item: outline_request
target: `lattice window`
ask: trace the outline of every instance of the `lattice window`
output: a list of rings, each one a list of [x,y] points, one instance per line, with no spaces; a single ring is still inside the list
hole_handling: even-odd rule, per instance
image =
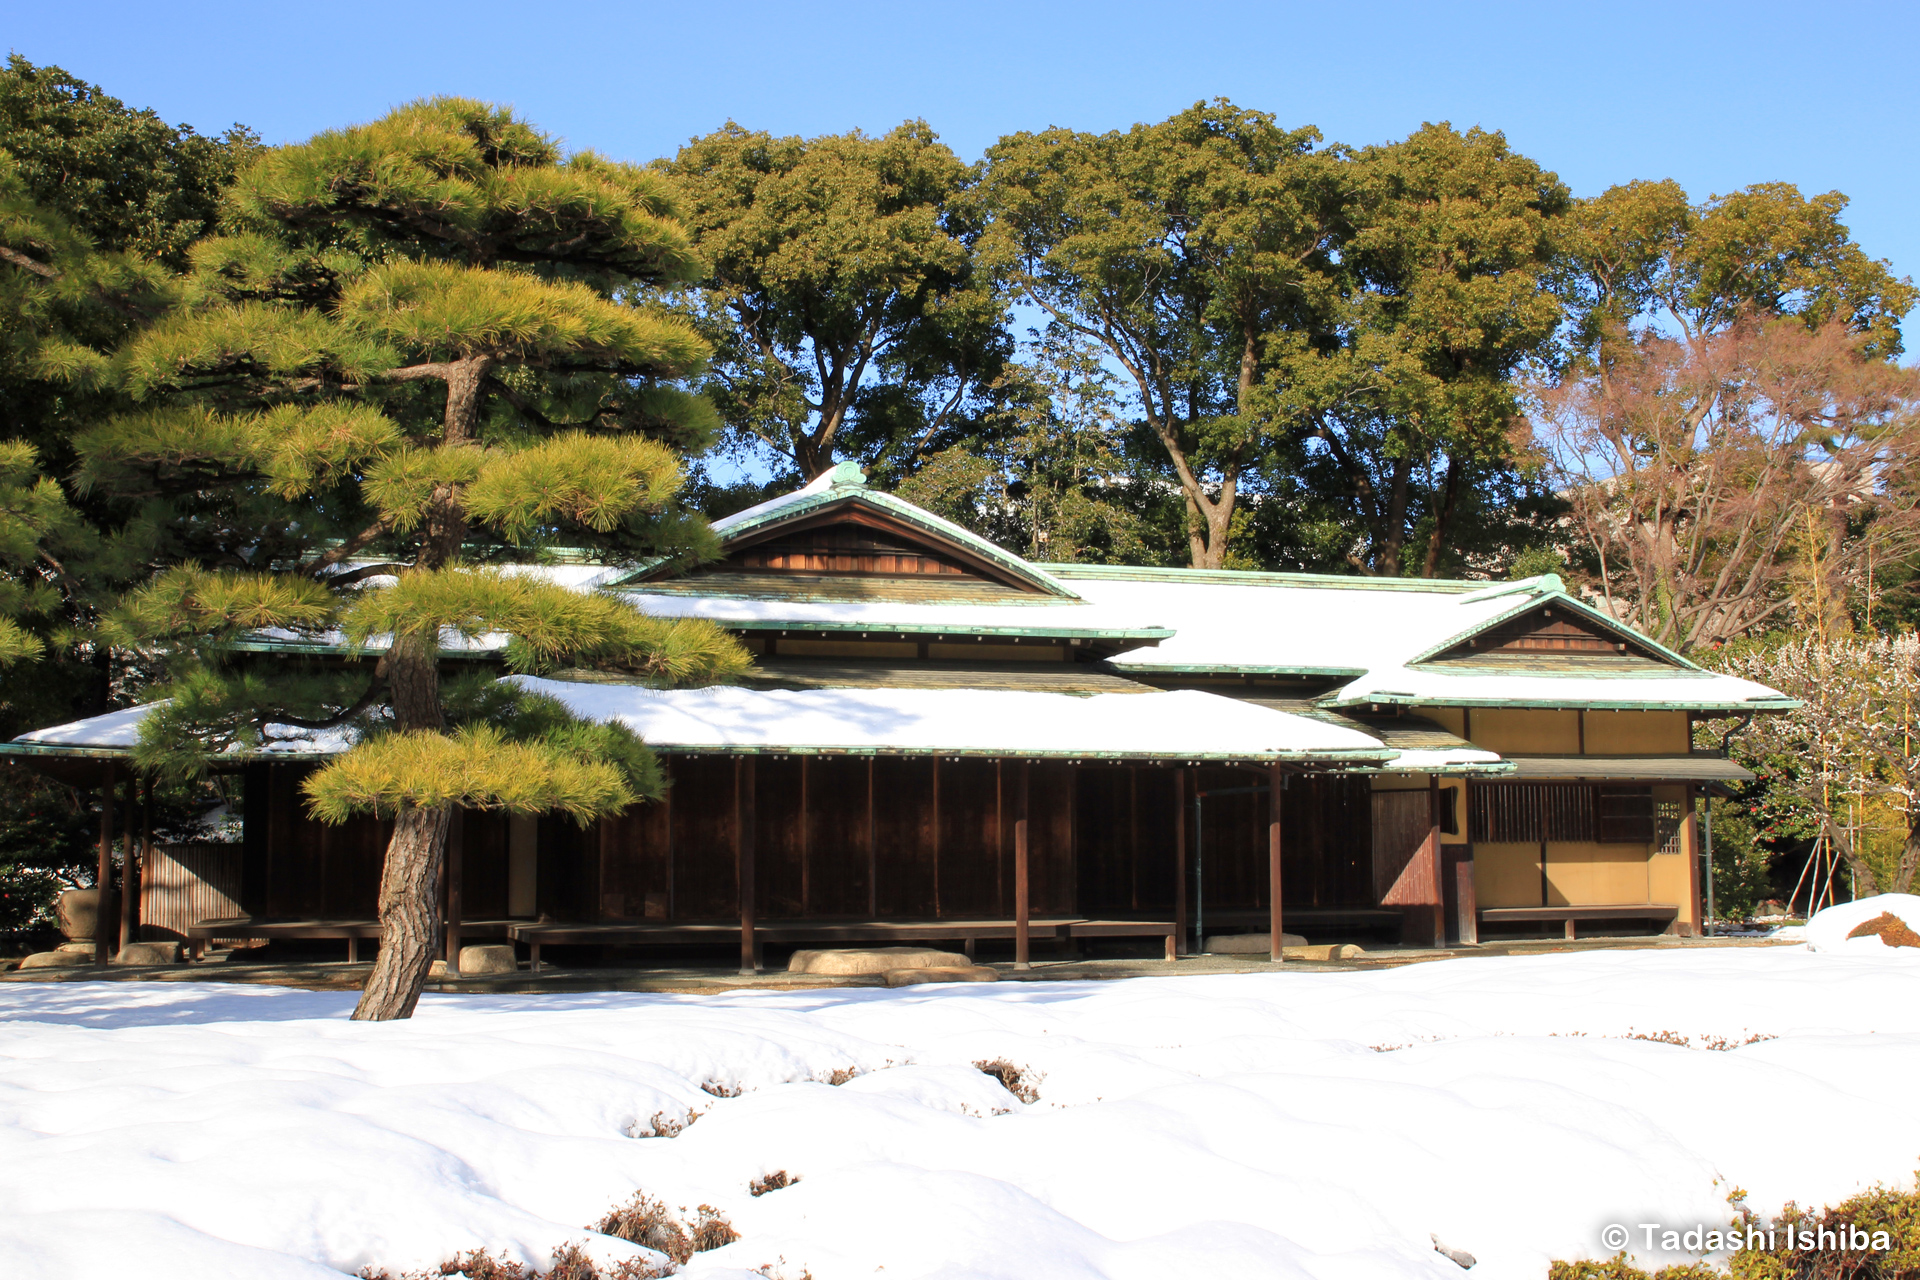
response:
[[[1538,843],[1548,841],[1593,841],[1595,824],[1594,788],[1586,784],[1542,784],[1499,784],[1477,785],[1471,790],[1470,837],[1475,843]]]
[[[1685,812],[1682,802],[1676,799],[1663,799],[1655,803],[1655,836],[1659,854],[1677,854],[1682,852],[1682,829],[1684,824]]]

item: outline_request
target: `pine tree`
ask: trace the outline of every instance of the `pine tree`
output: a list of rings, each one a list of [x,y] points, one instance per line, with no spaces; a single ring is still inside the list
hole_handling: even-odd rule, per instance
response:
[[[578,723],[556,704],[484,677],[441,678],[447,640],[507,633],[513,670],[599,665],[670,683],[720,679],[745,667],[745,652],[709,624],[647,619],[612,597],[570,590],[512,568],[566,545],[617,558],[702,555],[712,538],[674,505],[683,451],[705,446],[717,424],[705,402],[674,385],[699,370],[708,350],[690,326],[654,305],[648,290],[693,279],[700,268],[660,179],[639,168],[560,147],[507,110],[470,100],[434,99],[267,154],[240,175],[228,198],[222,235],[197,243],[174,309],[109,358],[75,365],[74,376],[122,385],[143,404],[82,434],[82,483],[142,500],[142,518],[163,531],[164,560],[116,616],[119,640],[166,656],[169,703],[148,718],[137,757],[147,767],[191,773],[218,752],[290,733],[354,732],[358,743],[309,778],[309,805],[323,821],[372,812],[394,819],[379,897],[384,942],[355,1018],[408,1017],[429,970],[440,916],[434,891],[454,807],[566,813],[584,822],[658,792],[660,778],[643,746],[621,728]],[[249,658],[233,641],[270,628],[380,649],[377,664]]]

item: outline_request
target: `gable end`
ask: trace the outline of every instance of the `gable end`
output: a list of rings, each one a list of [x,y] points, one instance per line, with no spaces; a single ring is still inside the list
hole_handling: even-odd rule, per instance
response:
[[[967,595],[1072,596],[1040,574],[1027,574],[971,548],[964,542],[894,514],[861,494],[781,520],[772,520],[725,539],[723,558],[682,574],[666,564],[628,580],[627,586],[673,578],[691,587],[698,582],[754,584],[754,591],[779,590],[778,583],[840,585],[862,597],[898,589],[914,594],[933,588],[956,589]]]
[[[828,574],[838,576],[902,577],[980,577],[954,555],[902,536],[897,532],[849,520],[838,520],[808,528],[780,531],[764,539],[736,549],[723,561],[710,567],[714,572]]]
[[[1432,662],[1488,662],[1525,665],[1556,660],[1599,662],[1612,666],[1671,668],[1674,664],[1663,653],[1623,629],[1617,630],[1561,603],[1549,602],[1498,623],[1451,646],[1425,660]]]

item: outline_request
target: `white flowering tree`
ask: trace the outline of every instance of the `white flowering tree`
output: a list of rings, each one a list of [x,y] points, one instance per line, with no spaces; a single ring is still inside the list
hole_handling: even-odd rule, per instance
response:
[[[1726,672],[1766,684],[1800,700],[1800,708],[1784,715],[1757,717],[1734,730],[1730,741],[1751,757],[1770,757],[1791,763],[1776,776],[1776,785],[1814,818],[1820,835],[1853,872],[1861,896],[1882,892],[1909,892],[1920,860],[1920,748],[1914,717],[1920,706],[1920,636],[1794,640],[1777,646],[1725,653],[1714,664]],[[1894,860],[1869,859],[1860,837],[1859,814],[1885,813],[1898,822],[1903,839]]]

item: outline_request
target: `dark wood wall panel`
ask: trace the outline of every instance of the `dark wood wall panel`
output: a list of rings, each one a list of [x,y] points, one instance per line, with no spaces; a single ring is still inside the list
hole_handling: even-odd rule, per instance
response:
[[[1282,796],[1282,907],[1346,907],[1375,905],[1370,780],[1326,775],[1300,775],[1287,778]],[[1217,792],[1205,798],[1197,855],[1203,864],[1205,904],[1209,909],[1232,910],[1266,909],[1268,902],[1267,832],[1270,800],[1266,792],[1219,794],[1223,790],[1267,785],[1266,779],[1252,770],[1195,769],[1201,787]]]
[[[666,918],[670,909],[669,828],[671,820],[671,798],[636,805],[617,817],[603,820],[598,825],[598,840],[594,852],[598,860],[599,918],[610,921]]]
[[[804,914],[804,892],[810,885],[803,855],[806,843],[801,821],[802,803],[802,775],[808,764],[801,759],[790,757],[785,759],[759,758],[756,767],[755,876],[758,909],[766,919],[795,918]]]
[[[878,868],[877,903],[880,916],[933,916],[936,912],[936,872],[932,815],[933,765],[931,759],[881,758],[875,759],[875,832]]]
[[[1175,769],[1166,767],[1140,767],[1135,770],[1135,798],[1139,816],[1141,854],[1138,870],[1138,910],[1156,917],[1171,918],[1175,901],[1177,869],[1176,854],[1176,823],[1185,820],[1175,797]]]
[[[540,817],[537,830],[536,907],[539,914],[559,920],[590,921],[599,918],[599,825],[583,829],[570,819],[551,815]]]
[[[1429,792],[1422,790],[1375,792],[1372,797],[1373,823],[1373,886],[1377,902],[1394,905],[1412,905],[1438,901],[1437,873],[1424,855],[1433,828]]]
[[[1254,772],[1219,768],[1203,768],[1192,771],[1199,790],[1209,792],[1202,804],[1199,828],[1192,855],[1199,864],[1205,905],[1210,909],[1256,909],[1266,907],[1267,867],[1265,823],[1267,796],[1243,792],[1243,788],[1264,785],[1264,778]]]
[[[376,914],[379,882],[392,823],[372,817],[355,817],[337,826],[320,823],[309,815],[302,785],[312,771],[311,766],[288,764],[248,765],[244,786],[247,820],[242,857],[242,903],[249,914],[281,918],[365,918]]]
[[[1029,801],[1031,905],[1034,914],[1071,914],[1076,911],[1077,889],[1074,856],[1075,766],[1050,762],[1032,764]]]
[[[462,914],[465,919],[499,918],[506,915],[508,864],[508,815],[503,812],[467,812],[461,816],[462,846]]]
[[[808,760],[808,907],[811,914],[833,916],[866,916],[870,908],[868,801],[869,765],[865,759],[829,758]]]
[[[737,881],[734,846],[734,797],[735,761],[724,757],[680,758],[673,761],[674,788],[671,801],[674,899],[673,912],[676,919],[738,918]]]
[[[975,918],[1000,914],[998,873],[999,819],[995,761],[963,759],[940,763],[939,897],[938,912],[944,918]]]
[[[1283,796],[1283,906],[1346,907],[1373,905],[1371,782],[1367,777],[1290,776]]]
[[[1138,852],[1135,821],[1136,785],[1134,768],[1091,766],[1077,769],[1075,795],[1076,856],[1079,910],[1093,915],[1134,911],[1138,898]]]
[[[297,788],[307,770],[296,766],[271,764],[264,767],[265,827],[267,885],[264,897],[265,914],[275,917],[300,917],[321,914],[325,894],[322,855],[324,825],[305,818]]]
[[[1007,917],[1013,910],[1013,833],[1019,764],[967,759],[940,762],[931,759],[797,758],[756,763],[756,865],[761,917]],[[539,823],[538,912],[561,920],[731,919],[737,916],[734,803],[735,760],[724,757],[670,760],[671,796],[582,830],[566,819],[549,817]],[[1031,906],[1034,914],[1169,914],[1173,905],[1175,824],[1192,816],[1177,811],[1170,767],[1029,764]],[[254,912],[283,917],[365,917],[373,915],[390,824],[368,818],[329,828],[308,818],[299,788],[308,768],[275,764],[249,770],[246,868],[257,868],[258,885],[241,884]],[[1287,906],[1355,906],[1379,903],[1372,794],[1367,778],[1291,777],[1283,799],[1284,878]],[[1198,769],[1193,776],[1209,795],[1198,837],[1189,826],[1189,855],[1203,858],[1209,910],[1265,909],[1267,795],[1219,791],[1265,783],[1254,770]],[[506,815],[470,813],[463,818],[464,914],[471,920],[506,914],[509,839]],[[1383,829],[1397,853],[1405,841]]]

